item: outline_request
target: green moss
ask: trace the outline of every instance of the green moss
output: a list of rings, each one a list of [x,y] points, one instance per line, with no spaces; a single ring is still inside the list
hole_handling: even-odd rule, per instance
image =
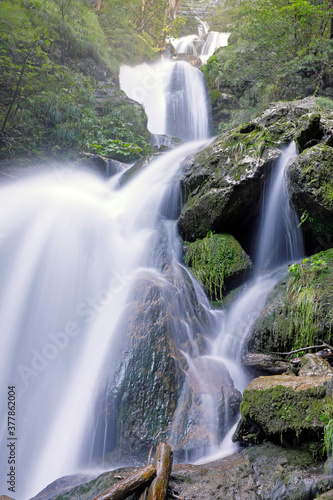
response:
[[[261,316],[254,326],[249,338],[248,349],[252,352],[286,352],[313,345],[318,345],[322,341],[330,343],[332,338],[333,318],[333,249],[329,249],[313,256],[301,263],[297,263],[289,267],[292,272],[278,284],[268,299],[267,304]]]
[[[243,270],[250,264],[245,253],[238,242],[231,235],[225,234],[215,234],[209,232],[206,238],[187,244],[187,249],[185,257],[185,262],[189,267],[205,288],[210,296],[211,300],[222,300],[224,294],[226,278],[231,275]]]
[[[243,395],[243,399],[240,410],[243,419],[250,421],[260,422],[262,428],[266,435],[276,439],[291,432],[298,438],[304,430],[310,430],[322,434],[324,427],[321,417],[323,412],[328,408],[328,401],[325,387],[316,387],[298,391],[281,385],[278,385],[264,390],[246,389]]]

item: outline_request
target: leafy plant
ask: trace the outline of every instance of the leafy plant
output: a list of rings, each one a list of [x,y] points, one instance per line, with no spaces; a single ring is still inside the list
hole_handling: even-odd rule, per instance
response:
[[[121,161],[128,161],[136,158],[141,155],[148,154],[148,146],[143,147],[136,144],[130,143],[126,143],[120,140],[114,140],[110,139],[101,144],[91,144],[89,145],[92,152],[94,152],[106,157],[112,158]]]
[[[185,262],[206,289],[212,301],[213,300],[222,301],[225,279],[233,270],[238,269],[242,266],[244,257],[242,249],[238,242],[231,236],[227,234],[213,234],[210,230],[204,239],[187,244],[187,251],[185,255]]]

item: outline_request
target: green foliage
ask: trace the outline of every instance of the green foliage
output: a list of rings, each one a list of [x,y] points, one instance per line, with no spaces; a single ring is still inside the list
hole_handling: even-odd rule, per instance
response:
[[[333,101],[330,99],[323,97],[319,97],[317,98],[316,99],[316,103],[320,110],[321,109],[327,110],[329,111],[333,111]]]
[[[0,153],[2,157],[27,157],[37,155],[70,155],[80,150],[91,151],[101,150],[111,156],[124,159],[133,158],[149,150],[149,140],[144,112],[129,103],[120,92],[114,89],[111,98],[104,97],[102,107],[96,103],[96,91],[102,92],[95,79],[95,72],[102,68],[106,80],[118,73],[118,64],[130,53],[139,60],[154,55],[152,39],[147,41],[145,33],[138,34],[129,21],[129,5],[139,5],[136,1],[109,1],[110,10],[97,13],[91,8],[89,3],[81,0],[19,0],[15,2],[5,0],[0,2],[0,64],[1,68],[0,103],[0,126],[2,130],[0,137]],[[127,42],[126,51],[116,51],[110,40],[105,20],[108,14],[110,20],[115,18],[117,39]]]
[[[136,158],[141,155],[147,155],[150,151],[149,145],[141,146],[131,143],[126,143],[120,140],[114,140],[110,139],[101,144],[91,144],[90,149],[94,152],[99,154],[105,157],[109,157],[119,161],[129,161]]]
[[[333,420],[330,420],[327,424],[324,429],[324,442],[325,450],[328,456],[332,455],[333,449]]]
[[[143,32],[138,32],[135,22],[136,13],[139,11],[138,3],[131,0],[106,0],[100,13],[99,18],[101,24],[104,32],[107,38],[107,42],[116,58],[120,63],[137,63],[143,60],[152,60],[156,55],[154,48],[154,42],[150,36]]]
[[[314,345],[318,340],[316,333],[317,332],[320,318],[320,312],[316,295],[316,289],[315,284],[319,277],[321,280],[328,270],[328,266],[326,261],[321,254],[316,254],[309,258],[305,258],[299,263],[295,263],[289,266],[288,269],[292,276],[288,283],[286,300],[287,308],[286,312],[290,319],[288,335],[292,340],[292,345],[291,350],[295,350],[304,347]]]
[[[324,450],[328,456],[333,456],[333,404],[332,399],[329,398],[327,402],[327,406],[322,412],[321,417],[320,417],[325,426],[324,429]]]
[[[331,12],[329,2],[325,0],[321,2],[302,0],[241,0],[226,0],[220,8],[219,15],[215,15],[214,28],[223,31],[231,31],[228,47],[223,48],[209,60],[204,71],[211,88],[226,89],[239,98],[240,109],[235,112],[232,121],[233,127],[245,118],[250,119],[261,109],[266,106],[273,100],[285,100],[303,97],[314,93],[331,83],[333,72],[333,47],[330,35]]]

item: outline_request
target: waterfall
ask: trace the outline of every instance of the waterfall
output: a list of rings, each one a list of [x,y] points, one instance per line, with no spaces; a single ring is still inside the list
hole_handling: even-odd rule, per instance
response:
[[[172,43],[178,53],[189,54],[196,56],[198,55],[196,46],[194,42],[198,40],[198,39],[197,35],[189,35],[184,37],[177,39],[172,40]]]
[[[144,64],[136,67],[122,66],[120,72],[120,85],[127,95],[144,106],[148,117],[148,128],[154,134],[165,134],[177,137],[183,140],[197,140],[209,137],[209,107],[203,74],[196,68],[184,61],[173,62],[168,60],[157,63],[151,66]]]
[[[17,500],[25,500],[56,478],[76,471],[81,461],[81,450],[107,358],[116,354],[121,335],[117,328],[129,294],[144,269],[153,273],[154,279],[164,279],[160,274],[161,247],[156,244],[156,230],[161,231],[165,220],[174,219],[175,215],[168,202],[171,187],[180,164],[186,156],[201,148],[204,142],[186,144],[156,159],[131,182],[117,190],[115,176],[108,184],[92,173],[65,171],[60,179],[52,172],[17,183],[0,187],[1,232],[7,236],[0,247],[1,268],[0,311],[4,335],[0,338],[1,365],[0,374],[2,392],[9,385],[15,385],[17,394],[17,427],[19,438],[18,463],[19,474]],[[6,415],[2,414],[1,452],[1,475],[6,472]],[[165,238],[165,250],[173,260],[179,244],[175,231]],[[6,478],[1,476],[1,489],[6,489]],[[112,366],[108,366],[109,375],[112,376]]]
[[[209,136],[209,122],[208,105],[203,74],[183,60],[175,63],[167,84],[166,97],[166,134],[173,136],[178,137],[185,141],[190,140],[204,138]]]
[[[209,31],[209,27],[207,23],[198,18],[196,18],[198,22],[198,35],[189,35],[176,39],[172,39],[170,40],[177,52],[181,54],[190,54],[200,58],[203,64],[205,64],[218,48],[228,45],[228,39],[231,33],[226,33],[213,31]]]
[[[205,42],[202,47],[200,57],[204,65],[207,61],[214,53],[218,48],[223,47],[228,45],[228,39],[231,33],[224,33],[212,31],[208,33],[208,34]]]
[[[256,264],[258,268],[262,268],[273,267],[284,262],[300,259],[304,252],[301,233],[298,223],[296,215],[290,206],[289,201],[286,178],[288,164],[297,154],[295,142],[292,142],[283,152],[272,175],[271,180],[267,185],[264,194],[263,206],[260,225],[258,242],[258,250],[256,258]]]

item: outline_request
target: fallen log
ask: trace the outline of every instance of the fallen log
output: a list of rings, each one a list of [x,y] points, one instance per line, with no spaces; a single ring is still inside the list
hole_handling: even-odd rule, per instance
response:
[[[156,467],[152,465],[147,466],[139,469],[129,476],[121,481],[115,484],[110,488],[106,490],[93,499],[95,500],[123,500],[132,494],[143,488],[150,483],[156,474]]]
[[[148,487],[145,487],[138,500],[146,500],[146,499],[148,492]],[[150,449],[148,456],[147,463],[147,465],[150,465],[153,449],[153,445]]]
[[[156,476],[152,482],[149,488],[148,495],[148,500],[165,500],[167,496],[167,489],[172,467],[173,455],[172,451],[170,446],[164,443],[160,443],[157,448],[154,463],[156,470]]]

